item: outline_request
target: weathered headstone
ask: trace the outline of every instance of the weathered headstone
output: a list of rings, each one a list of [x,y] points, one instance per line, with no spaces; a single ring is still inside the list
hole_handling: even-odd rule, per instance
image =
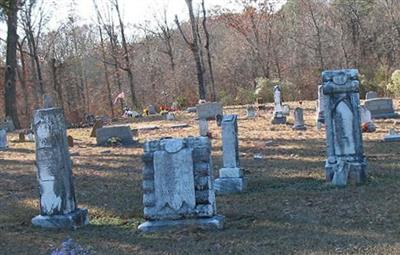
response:
[[[316,102],[317,103],[316,116],[316,121],[317,129],[320,129],[325,122],[324,113],[324,99],[323,90],[322,92],[323,87],[324,86],[320,85],[318,87],[318,98]]]
[[[217,194],[226,194],[240,192],[244,191],[246,188],[246,181],[243,174],[243,170],[240,168],[239,155],[238,134],[237,115],[225,115],[222,121],[222,135],[223,157],[223,167],[219,171],[219,178],[215,180],[214,185]]]
[[[198,117],[200,119],[211,120],[215,120],[216,116],[219,115],[223,115],[223,109],[221,104],[217,102],[211,102],[207,103],[204,103],[196,105]]]
[[[295,122],[293,128],[295,130],[305,130],[307,129],[304,123],[303,109],[299,107],[297,107],[294,111],[294,120]]]
[[[396,133],[395,129],[392,128],[390,129],[388,134],[384,136],[384,141],[387,142],[399,142],[400,140],[400,134]]]
[[[377,92],[373,91],[370,91],[366,93],[366,95],[365,99],[368,100],[378,98],[378,96]]]
[[[250,105],[246,107],[246,117],[249,118],[255,118],[257,116],[257,112],[255,107],[251,105]]]
[[[374,132],[376,131],[376,127],[372,121],[371,114],[369,110],[364,106],[361,106],[360,109],[360,114],[361,124],[363,132]]]
[[[0,150],[6,150],[8,147],[7,137],[7,133],[6,129],[2,128],[0,128]]]
[[[286,116],[284,116],[281,101],[281,90],[279,86],[277,86],[279,85],[275,86],[273,90],[274,96],[274,111],[273,115],[272,124],[286,124]]]
[[[323,92],[326,98],[324,107],[325,111],[325,115],[327,150],[327,158],[325,167],[326,173],[326,180],[337,186],[343,186],[347,185],[349,181],[359,184],[365,182],[367,177],[366,167],[367,167],[366,157],[364,156],[359,107],[360,103],[359,98],[359,89],[358,70],[354,69],[344,69],[346,70],[322,71],[323,87]]]
[[[282,111],[283,115],[288,116],[290,115],[290,106],[285,104],[286,105],[282,105]]]
[[[164,139],[146,142],[144,146],[143,194],[144,212],[144,217],[147,221],[138,227],[141,231],[147,232],[173,228],[196,227],[211,229],[223,229],[223,216],[216,215],[216,208],[215,195],[212,183],[211,143],[207,137],[191,137],[182,139]]]
[[[376,99],[372,99],[366,100],[364,104],[367,109],[371,112],[372,118],[395,118],[399,115],[395,112],[393,104],[393,100],[389,98],[374,98]]]
[[[97,129],[102,128],[103,126],[103,121],[99,120],[97,120],[94,124],[91,131],[90,137],[96,137],[96,133]]]
[[[196,113],[197,112],[197,108],[195,107],[188,107],[186,110],[186,112],[191,113]]]
[[[151,105],[149,105],[147,109],[148,109],[148,114],[151,115],[157,114],[157,112],[155,106]]]
[[[168,112],[165,117],[167,119],[165,120],[171,121],[175,121],[176,119],[176,117],[174,113],[170,112]]]
[[[71,228],[73,229],[89,223],[87,209],[79,209],[76,202],[72,177],[72,163],[69,153],[63,111],[59,108],[50,108],[35,111],[33,118],[34,122],[34,129],[36,140],[36,162],[37,174],[40,186],[40,214],[32,219],[33,225],[45,228]]]
[[[123,125],[119,126],[115,125],[116,126],[107,126],[96,130],[96,137],[97,145],[102,146],[107,145],[108,142],[110,138],[119,138],[122,145],[126,145],[126,146],[134,144],[133,136],[130,127],[127,125]]]

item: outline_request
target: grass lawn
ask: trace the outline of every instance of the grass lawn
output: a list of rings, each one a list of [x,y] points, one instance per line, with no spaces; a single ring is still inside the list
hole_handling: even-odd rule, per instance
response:
[[[34,166],[35,156],[34,143],[17,143],[18,134],[9,135],[9,150],[0,152],[0,254],[49,254],[65,240],[70,237],[84,247],[89,247],[94,254],[400,254],[400,143],[385,143],[381,141],[388,128],[395,127],[400,131],[400,124],[392,120],[376,121],[377,132],[363,135],[365,153],[368,159],[368,182],[364,186],[341,188],[336,188],[326,184],[324,178],[325,142],[325,130],[316,131],[314,119],[314,102],[303,103],[308,131],[292,131],[291,125],[274,126],[270,124],[272,111],[264,111],[254,120],[239,120],[241,162],[248,179],[248,190],[241,194],[217,197],[217,206],[219,213],[225,216],[225,229],[221,231],[206,231],[195,229],[147,234],[140,233],[136,227],[144,221],[141,189],[142,145],[146,139],[155,139],[166,136],[179,137],[199,134],[194,114],[178,114],[178,122],[191,124],[189,128],[179,129],[166,128],[173,122],[161,121],[131,124],[132,128],[154,125],[164,127],[157,130],[139,132],[138,139],[140,144],[132,148],[95,147],[95,138],[90,138],[90,129],[72,129],[67,132],[75,138],[75,146],[71,149],[76,195],[79,206],[88,208],[91,224],[75,231],[53,231],[36,228],[31,225],[31,218],[39,214],[38,185]],[[214,123],[210,123],[213,139],[213,159],[215,176],[221,166],[221,137],[219,128]],[[244,115],[244,109],[232,109],[226,111]],[[256,154],[264,155],[262,159],[253,159]],[[293,124],[293,115],[287,120]],[[297,103],[290,103],[292,110]]]

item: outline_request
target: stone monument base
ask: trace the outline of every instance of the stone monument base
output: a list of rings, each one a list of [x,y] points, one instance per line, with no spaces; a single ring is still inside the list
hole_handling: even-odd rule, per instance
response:
[[[367,166],[367,162],[358,163],[360,162],[350,162],[346,161],[339,163],[334,163],[334,164],[327,162],[325,167],[326,175],[326,180],[336,186],[345,186],[350,183],[356,184],[357,185],[365,183],[367,179],[367,172],[366,170]]]
[[[44,228],[55,229],[75,229],[84,225],[89,224],[88,211],[85,207],[81,209],[76,209],[75,211],[68,214],[62,215],[47,216],[39,215],[32,219],[32,224],[35,226]]]
[[[138,230],[145,232],[155,232],[165,230],[178,229],[187,228],[191,228],[195,227],[208,230],[217,230],[223,229],[224,217],[219,215],[215,215],[217,216],[202,218],[189,219],[173,220],[153,220],[147,221],[139,225]]]
[[[239,177],[231,178],[221,177],[223,178],[219,178],[214,181],[214,188],[217,195],[221,195],[235,193],[239,193],[245,191],[248,183],[244,177]]]
[[[286,124],[286,116],[280,116],[282,117],[275,116],[274,117],[271,122],[271,123],[275,125],[276,124]]]
[[[307,129],[305,125],[295,125],[291,128],[294,130],[304,131],[307,130]]]

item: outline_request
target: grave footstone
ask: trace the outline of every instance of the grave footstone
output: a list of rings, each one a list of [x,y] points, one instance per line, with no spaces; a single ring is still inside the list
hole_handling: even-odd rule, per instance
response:
[[[322,71],[323,87],[323,93],[328,99],[324,101],[327,149],[327,158],[325,168],[327,181],[337,186],[345,186],[350,182],[358,184],[365,183],[367,176],[366,168],[367,164],[366,157],[364,156],[359,107],[360,103],[359,98],[359,89],[358,70],[354,69],[344,69],[346,70]]]
[[[371,113],[372,118],[378,119],[379,118],[395,118],[399,115],[395,112],[393,104],[393,100],[389,98],[373,98],[375,99],[370,99],[365,101],[364,105]]]
[[[96,138],[97,144],[98,146],[102,146],[107,145],[108,141],[112,138],[116,138],[120,139],[121,144],[126,146],[133,145],[134,143],[133,136],[130,127],[127,125],[116,125],[112,126],[109,126],[97,129],[96,132]]]
[[[176,139],[171,138],[145,142],[144,148],[143,191],[144,217],[147,221],[139,226],[138,229],[145,232],[157,231],[174,228],[197,227],[207,229],[223,229],[224,216],[216,215],[216,206],[215,195],[212,183],[212,175],[211,144],[209,139],[205,137],[188,137],[190,138]]]
[[[82,209],[78,208],[75,197],[72,175],[72,163],[69,152],[64,117],[62,109],[58,108],[36,110],[33,117],[34,123],[34,129],[36,140],[36,164],[38,180],[40,185],[40,214],[32,219],[32,224],[39,227],[48,228],[62,228],[73,229],[89,223],[87,209]]]
[[[2,128],[0,128],[0,150],[6,150],[8,147],[7,137],[7,133],[6,129]]]
[[[99,120],[97,120],[94,124],[92,129],[91,132],[90,137],[96,137],[96,133],[97,129],[102,128],[103,126],[103,121]]]
[[[316,110],[316,121],[317,129],[320,129],[325,122],[324,113],[324,95],[322,90],[324,86],[320,85],[318,87],[318,98],[316,102],[317,105]]]
[[[219,178],[215,180],[214,185],[217,194],[225,194],[241,192],[246,189],[246,179],[244,178],[243,171],[240,166],[239,157],[238,132],[237,115],[227,115],[223,117],[221,127],[222,125],[222,135],[223,157],[223,167],[219,171]]]
[[[388,134],[384,136],[384,141],[387,142],[399,142],[400,140],[400,134],[396,133],[395,129],[392,128],[390,129]]]
[[[274,111],[273,115],[272,124],[286,124],[286,116],[284,116],[281,101],[281,90],[279,86],[277,86],[279,85],[275,86],[273,90],[274,96]]]
[[[371,114],[370,112],[365,106],[361,106],[360,109],[360,115],[362,128],[363,132],[374,132],[376,131],[376,127],[372,121]]]
[[[295,130],[305,130],[307,129],[304,123],[303,109],[299,107],[297,107],[294,111],[294,120],[295,122],[293,128]]]
[[[373,91],[370,91],[366,93],[366,100],[375,99],[373,98],[378,98],[378,96],[377,92]]]

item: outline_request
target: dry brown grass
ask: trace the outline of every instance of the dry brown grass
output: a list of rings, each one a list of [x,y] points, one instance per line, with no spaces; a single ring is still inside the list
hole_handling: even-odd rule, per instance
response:
[[[94,139],[89,138],[90,129],[76,129],[67,131],[76,139],[76,146],[70,149],[73,156],[76,194],[79,205],[89,209],[91,224],[76,231],[50,231],[32,227],[30,221],[38,212],[38,186],[33,166],[35,160],[33,143],[16,143],[17,135],[11,134],[10,150],[0,153],[0,254],[48,254],[66,238],[71,237],[83,246],[92,248],[94,254],[394,254],[400,254],[400,182],[399,143],[382,143],[382,138],[389,127],[396,126],[399,132],[400,126],[392,120],[376,122],[378,129],[377,133],[364,134],[365,151],[369,161],[369,180],[366,185],[339,189],[327,185],[324,180],[324,164],[325,154],[324,131],[316,131],[314,123],[314,103],[307,101],[304,105],[308,130],[304,132],[291,131],[291,126],[274,126],[270,124],[271,112],[264,112],[255,120],[239,120],[241,162],[249,180],[247,193],[218,197],[217,202],[219,213],[226,216],[226,227],[224,231],[210,232],[198,230],[187,230],[149,234],[138,233],[137,227],[142,221],[141,163],[142,145],[131,148],[118,148],[96,147]],[[179,122],[190,123],[190,128],[173,130],[167,128],[139,133],[138,140],[142,144],[145,139],[154,139],[167,136],[178,137],[198,134],[197,125],[193,119],[194,115],[178,115]],[[215,174],[221,166],[221,142],[218,128],[212,123],[214,168]],[[133,123],[132,127],[151,125],[167,126],[172,123],[159,121],[150,123]],[[227,111],[244,115],[244,109]],[[257,160],[252,157],[256,154],[262,154],[265,158]]]

